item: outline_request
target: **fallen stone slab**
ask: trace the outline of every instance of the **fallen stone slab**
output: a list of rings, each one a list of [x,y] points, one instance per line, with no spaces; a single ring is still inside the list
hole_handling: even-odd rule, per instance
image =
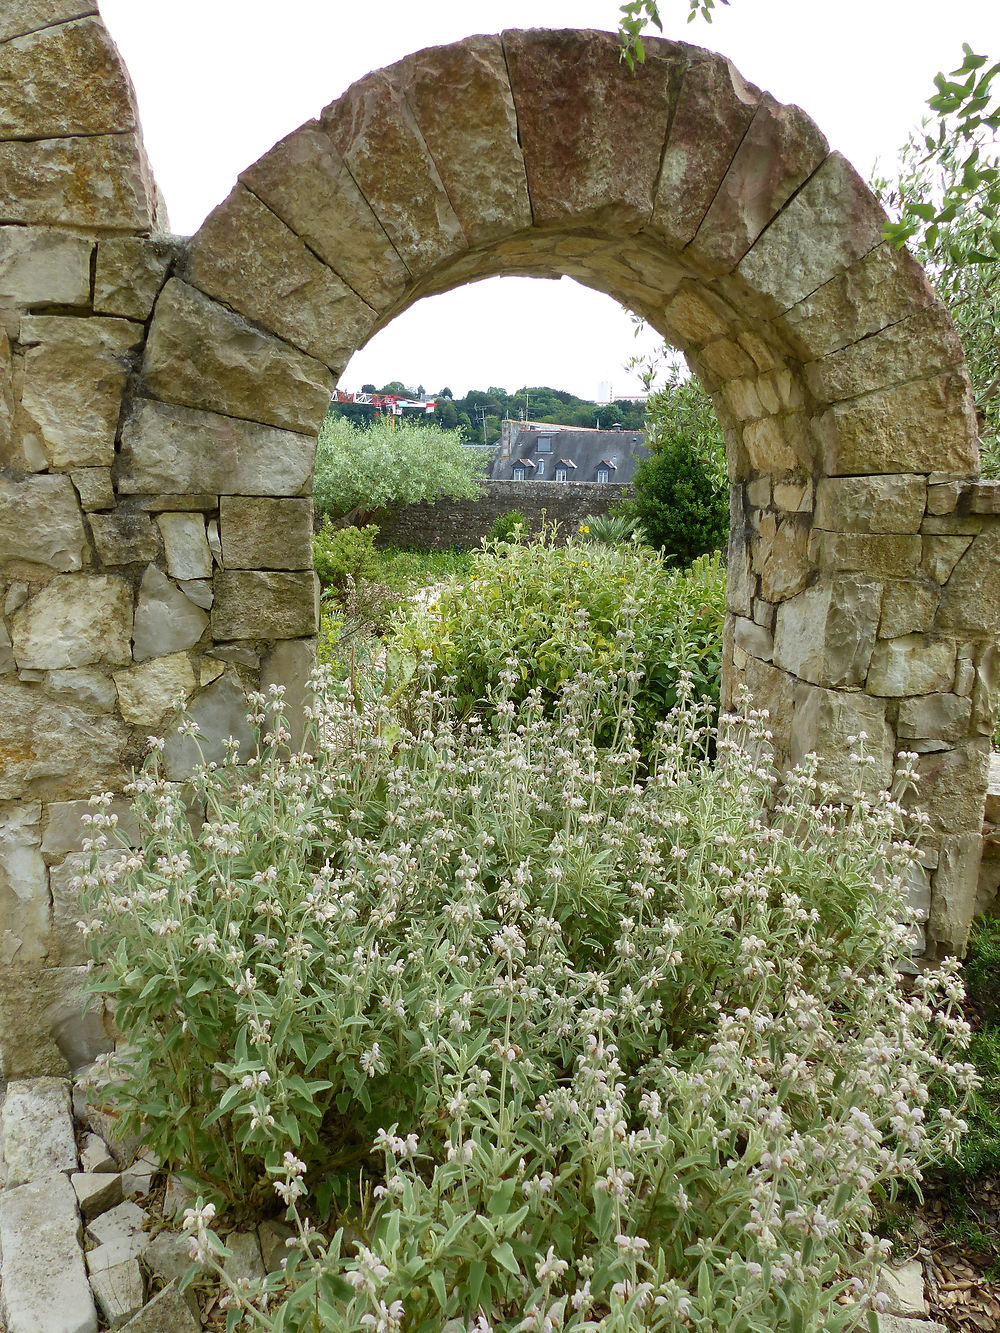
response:
[[[122,1201],[122,1178],[121,1174],[77,1172],[71,1175],[71,1182],[77,1197],[81,1214],[86,1221],[113,1208]]]
[[[87,1233],[98,1245],[111,1244],[142,1232],[144,1223],[149,1215],[131,1200],[125,1200],[116,1206],[94,1218],[88,1223]]]
[[[103,1139],[99,1135],[92,1133],[87,1133],[84,1138],[83,1145],[80,1152],[80,1164],[84,1172],[93,1174],[106,1173],[116,1173],[118,1169],[115,1161]]]
[[[922,1264],[917,1260],[912,1260],[899,1266],[887,1267],[882,1270],[879,1276],[879,1288],[890,1300],[889,1312],[896,1315],[924,1317],[927,1312],[924,1290],[924,1278]]]
[[[97,1273],[138,1258],[145,1250],[149,1242],[149,1236],[142,1232],[136,1232],[126,1236],[122,1236],[94,1247],[86,1252],[86,1262],[91,1278]]]
[[[69,1084],[65,1079],[51,1077],[14,1081],[9,1085],[0,1118],[4,1158],[7,1168],[7,1184],[10,1188],[59,1172],[73,1172],[79,1168],[70,1109]]]
[[[264,1279],[266,1275],[260,1244],[256,1232],[233,1232],[226,1237],[225,1243],[231,1254],[222,1261],[223,1269],[236,1285],[251,1285]]]
[[[878,1316],[879,1333],[947,1333],[945,1326],[937,1322],[888,1314],[883,1314]]]
[[[0,1192],[0,1248],[3,1258],[3,1279],[0,1291],[0,1316],[5,1323],[7,1333],[97,1333],[97,1314],[83,1259],[76,1197],[67,1175],[53,1174]]]
[[[195,1318],[175,1283],[171,1283],[131,1319],[122,1329],[122,1333],[201,1333],[201,1323]]]
[[[153,1178],[159,1168],[156,1163],[140,1158],[122,1171],[122,1194],[127,1199],[135,1199],[148,1195],[152,1187]]]
[[[127,1322],[143,1307],[145,1299],[145,1281],[137,1259],[132,1259],[91,1275],[91,1287],[109,1328],[116,1329]]]

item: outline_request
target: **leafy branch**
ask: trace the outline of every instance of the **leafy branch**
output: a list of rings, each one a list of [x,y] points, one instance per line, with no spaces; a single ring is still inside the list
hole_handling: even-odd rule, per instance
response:
[[[636,63],[644,64],[645,55],[641,35],[642,28],[649,23],[662,33],[663,25],[657,0],[627,0],[620,7],[619,36],[622,48],[622,58],[632,70]],[[687,0],[689,9],[687,21],[691,22],[700,15],[708,22],[712,22],[712,12],[718,4],[729,6],[729,0]]]

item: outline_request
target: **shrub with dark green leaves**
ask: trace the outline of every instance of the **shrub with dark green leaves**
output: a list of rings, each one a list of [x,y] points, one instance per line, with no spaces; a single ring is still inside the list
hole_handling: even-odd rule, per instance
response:
[[[379,532],[378,526],[373,524],[362,527],[345,527],[337,529],[326,520],[313,538],[313,556],[316,573],[323,588],[343,589],[350,579],[370,578],[376,574],[378,562],[373,543]]]
[[[726,541],[729,527],[728,495],[710,461],[684,434],[671,432],[662,436],[648,458],[642,459],[637,466],[633,488],[634,513],[651,545],[662,551],[665,558],[686,565],[701,555],[720,549]]]
[[[495,542],[512,542],[520,529],[522,534],[527,530],[527,523],[523,514],[516,508],[495,518],[488,535],[488,540]]]

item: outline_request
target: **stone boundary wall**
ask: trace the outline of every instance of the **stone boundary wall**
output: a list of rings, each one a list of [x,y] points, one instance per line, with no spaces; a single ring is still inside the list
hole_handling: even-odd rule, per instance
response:
[[[517,482],[487,480],[481,483],[480,497],[466,500],[441,499],[433,503],[420,502],[373,519],[380,527],[379,543],[427,549],[454,546],[467,549],[477,546],[489,532],[495,520],[515,509],[522,513],[530,534],[537,534],[544,523],[559,522],[563,536],[575,532],[582,519],[589,515],[606,513],[624,497],[629,487],[614,483],[586,483],[545,481]]]
[[[927,953],[963,950],[976,896],[989,746],[995,714],[1000,620],[1000,488],[979,481],[975,415],[959,337],[917,263],[882,240],[885,216],[873,194],[806,116],[746,81],[722,55],[651,38],[641,68],[626,70],[613,33],[508,31],[418,53],[363,79],[248,168],[193,238],[170,238],[144,154],[130,80],[91,0],[8,0],[0,12],[0,984],[0,1069],[5,1077],[64,1074],[113,1040],[100,1011],[82,1018],[78,991],[86,954],[76,925],[86,798],[102,787],[119,797],[151,734],[165,732],[167,777],[183,780],[197,754],[171,723],[174,700],[187,700],[209,759],[222,759],[229,734],[247,745],[246,691],[280,681],[296,696],[313,658],[319,608],[311,545],[314,442],[335,385],[354,351],[419,298],[498,274],[570,276],[639,312],[680,351],[712,395],[725,435],[733,495],[723,693],[769,707],[779,764],[816,751],[824,778],[849,800],[858,775],[847,760],[851,736],[868,733],[871,784],[886,783],[899,750],[917,750],[929,836],[915,900],[927,910]]]

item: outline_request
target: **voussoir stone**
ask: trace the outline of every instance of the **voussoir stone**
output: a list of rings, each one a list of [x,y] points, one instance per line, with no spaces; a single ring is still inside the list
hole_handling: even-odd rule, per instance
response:
[[[21,306],[56,304],[74,306],[87,305],[90,293],[90,259],[94,244],[90,239],[42,227],[2,226],[0,230],[0,303]]]
[[[198,686],[188,654],[180,652],[151,658],[135,666],[115,673],[114,677],[122,716],[127,723],[152,729],[179,703],[186,702]]]
[[[76,1196],[66,1175],[56,1174],[0,1192],[0,1243],[3,1255],[3,1282],[0,1291],[0,1310],[10,1333],[97,1333],[97,1316],[80,1245]]]
[[[129,230],[147,230],[155,224],[154,189],[149,170],[135,133],[83,136],[0,142],[0,190],[6,222],[90,228],[102,227]]]
[[[142,326],[127,321],[95,318],[35,317],[22,321],[22,341],[38,344],[29,347],[24,357],[24,382],[21,401],[22,435],[36,442],[56,468],[77,468],[112,465],[114,458],[114,447],[128,365],[128,356],[142,338]]]
[[[94,0],[10,0],[0,15],[0,41],[19,36],[87,15],[95,15],[99,12]]]
[[[174,512],[160,514],[157,520],[165,546],[167,570],[172,577],[182,581],[207,579],[211,577],[213,570],[213,559],[206,533],[206,521],[200,512]]]
[[[293,231],[242,185],[237,185],[227,199],[210,214],[191,242],[183,275],[190,284],[222,301],[339,373],[356,347],[365,341],[375,323],[375,312],[330,269],[317,258]]]
[[[193,647],[199,641],[209,624],[209,616],[197,606],[161,571],[154,565],[149,565],[143,575],[136,608],[133,636],[133,657],[138,663],[146,659],[177,652]]]
[[[97,663],[116,665],[129,661],[132,629],[132,593],[124,579],[109,575],[76,573],[59,576],[43,587],[16,612],[12,619],[14,654],[20,669],[40,670],[82,667]]]
[[[17,560],[48,566],[59,571],[79,570],[86,561],[86,538],[79,501],[69,476],[43,475],[15,482],[0,476],[0,561]]]
[[[304,570],[312,568],[312,526],[313,508],[311,500],[236,496],[222,496],[220,504],[220,534],[224,566],[228,569]]]
[[[837,578],[809,588],[778,606],[774,640],[774,664],[807,681],[826,687],[860,685],[865,679],[874,646],[880,610],[881,592],[879,585],[859,579]]]
[[[502,43],[500,37],[478,35],[458,43],[414,53],[388,70],[389,77],[401,90],[434,161],[450,201],[470,243],[477,244],[531,225],[532,218],[522,153],[518,140],[518,126]],[[462,105],[461,117],[454,116],[454,104],[439,95],[444,85]]]
[[[123,429],[124,454],[118,488],[124,493],[180,493],[290,495],[304,494],[310,489],[315,452],[315,437],[201,410],[143,399]]]
[[[278,338],[266,334],[198,290],[175,278],[168,282],[157,302],[145,350],[143,373],[147,392],[159,399],[234,416],[308,434],[318,430],[330,402],[335,382],[327,366]]]
[[[99,17],[87,17],[21,36],[0,45],[0,137],[7,139],[38,139],[74,135],[99,135],[135,130],[137,119],[129,82],[114,44]]]
[[[211,615],[213,636],[218,641],[252,639],[301,638],[315,633],[318,625],[318,587],[314,573],[300,572],[233,570],[223,569],[215,575],[215,598]]]
[[[950,370],[962,364],[963,356],[962,344],[951,318],[943,308],[923,310],[860,341],[837,351],[804,367],[805,379],[817,401],[831,402],[857,396],[897,384]]]
[[[76,1171],[78,1164],[70,1107],[69,1084],[62,1078],[41,1077],[14,1081],[8,1087],[0,1116],[3,1156],[7,1171],[7,1189],[49,1177],[55,1173]]]
[[[284,139],[242,174],[240,180],[273,211],[373,309],[385,310],[402,294],[410,275],[330,138],[317,121],[309,121]]]

